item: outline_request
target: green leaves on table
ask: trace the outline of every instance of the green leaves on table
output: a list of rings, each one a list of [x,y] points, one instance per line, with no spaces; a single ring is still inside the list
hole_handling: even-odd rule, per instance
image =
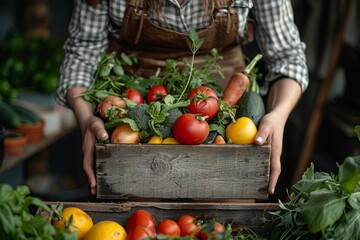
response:
[[[282,211],[270,212],[272,219],[264,219],[264,221],[274,224],[274,228],[271,239],[340,239],[345,240],[360,239],[360,156],[346,157],[339,167],[338,174],[319,172],[314,172],[314,164],[312,163],[304,173],[301,180],[294,184],[292,187],[293,192],[289,195],[289,202],[286,203],[278,202]]]
[[[65,230],[54,228],[51,223],[51,218],[46,218],[31,212],[30,208],[42,209],[42,210],[54,214],[49,214],[55,216],[53,210],[48,207],[47,204],[38,198],[30,196],[30,190],[26,185],[19,186],[14,189],[9,184],[0,184],[0,239],[5,240],[30,239],[55,240],[77,240],[77,233],[70,233]]]

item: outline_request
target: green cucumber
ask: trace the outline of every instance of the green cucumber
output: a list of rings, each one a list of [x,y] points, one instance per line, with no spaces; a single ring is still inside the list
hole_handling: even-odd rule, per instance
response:
[[[41,122],[41,119],[39,115],[32,110],[24,106],[17,104],[11,104],[11,105],[16,112],[17,112],[21,119],[21,122],[25,124],[32,124]]]
[[[242,95],[237,104],[238,107],[236,111],[236,115],[235,115],[237,118],[242,117],[247,117],[251,119],[252,119],[256,126],[259,126],[259,124],[262,118],[265,114],[265,105],[263,100],[259,93],[259,86],[257,82],[257,69],[253,68],[251,73],[249,71],[248,75],[250,82],[246,92]]]
[[[21,119],[19,115],[10,104],[4,102],[0,102],[0,121],[5,127],[6,128],[16,128],[20,127],[21,123]]]
[[[236,118],[243,117],[248,117],[253,120],[253,121],[257,127],[258,126],[260,121],[264,115],[265,113],[265,108],[264,103],[262,98],[258,93],[250,91],[248,91],[244,93],[240,99],[237,104],[238,107],[236,111]]]

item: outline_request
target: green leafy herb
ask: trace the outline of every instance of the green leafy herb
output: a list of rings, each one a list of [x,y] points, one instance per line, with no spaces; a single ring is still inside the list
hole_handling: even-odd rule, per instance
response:
[[[358,138],[360,142],[360,126],[358,125],[356,126],[355,127],[355,131],[358,137]]]
[[[289,196],[289,203],[283,203],[279,200],[280,211],[270,212],[272,218],[263,221],[274,224],[274,228],[271,239],[340,239],[345,240],[360,239],[360,156],[346,157],[343,162],[339,167],[338,175],[321,172],[314,172],[314,166],[312,162],[310,166],[304,173],[301,179],[291,187],[293,191]]]
[[[0,239],[6,240],[21,239],[28,239],[65,240],[77,240],[77,233],[70,233],[63,229],[55,228],[51,223],[52,220],[61,216],[61,209],[52,209],[46,204],[38,198],[30,196],[30,190],[26,185],[19,186],[14,189],[9,184],[0,184]],[[33,206],[49,213],[49,218],[34,214],[29,209]]]
[[[94,75],[94,81],[88,90],[76,96],[77,97],[82,97],[86,100],[92,103],[94,109],[105,97],[109,96],[120,96],[123,90],[129,88],[133,88],[139,91],[144,94],[148,85],[151,84],[151,81],[142,81],[145,79],[143,77],[139,77],[130,74],[126,74],[124,68],[128,66],[132,66],[133,64],[137,63],[137,59],[136,54],[127,55],[124,53],[122,53],[119,58],[115,52],[109,53],[105,52],[102,57],[101,61],[99,62],[98,67]]]

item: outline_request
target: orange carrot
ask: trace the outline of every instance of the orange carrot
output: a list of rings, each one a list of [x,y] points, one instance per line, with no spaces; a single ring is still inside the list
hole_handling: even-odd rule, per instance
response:
[[[224,139],[221,135],[217,135],[214,141],[215,144],[226,144],[225,140]]]
[[[231,106],[234,106],[239,100],[246,90],[249,84],[249,79],[246,74],[245,74],[241,72],[236,72],[230,79],[224,91],[223,96],[223,101],[227,103]]]
[[[250,83],[250,81],[248,77],[248,73],[252,70],[256,63],[262,58],[262,54],[257,54],[254,58],[248,65],[244,71],[242,72],[237,72],[233,74],[224,90],[223,97],[223,101],[227,103],[231,106],[232,106],[236,105],[239,100],[244,93],[247,89]]]

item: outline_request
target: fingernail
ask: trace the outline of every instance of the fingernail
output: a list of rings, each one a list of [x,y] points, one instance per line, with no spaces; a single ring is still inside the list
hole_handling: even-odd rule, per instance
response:
[[[107,133],[103,133],[101,136],[102,140],[104,138],[106,138],[108,137]]]
[[[275,189],[274,188],[271,190],[271,194],[274,194]]]
[[[94,195],[95,195],[95,190],[93,189],[91,189],[91,194]]]
[[[262,143],[263,142],[263,138],[261,137],[257,137],[256,140],[257,142]]]

